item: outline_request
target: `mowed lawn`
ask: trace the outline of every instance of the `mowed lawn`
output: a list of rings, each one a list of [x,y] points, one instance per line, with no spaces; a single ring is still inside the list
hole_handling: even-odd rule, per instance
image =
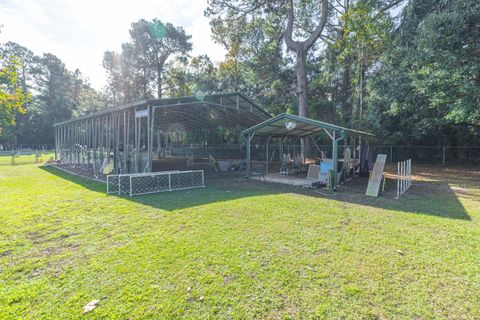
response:
[[[391,319],[480,319],[480,172],[433,169],[417,176],[419,180],[401,200],[394,200],[390,194],[376,199],[366,199],[362,193],[345,190],[334,196],[323,196],[311,191],[232,179],[209,181],[204,189],[135,197],[106,196],[104,185],[76,178],[43,165],[0,166],[0,319],[178,319],[296,319],[300,318]],[[100,300],[95,310],[83,315],[81,308],[95,298]]]

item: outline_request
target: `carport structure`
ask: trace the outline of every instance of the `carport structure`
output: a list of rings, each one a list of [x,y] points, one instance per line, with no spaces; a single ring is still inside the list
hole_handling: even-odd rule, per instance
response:
[[[118,174],[151,172],[154,152],[168,145],[172,136],[186,143],[199,136],[223,135],[227,132],[230,137],[239,137],[242,130],[272,117],[243,95],[239,93],[227,93],[215,95],[202,95],[176,98],[143,100],[117,107],[111,108],[89,115],[54,124],[56,159],[71,166],[83,168],[92,172],[94,176],[100,175],[105,167],[109,168],[110,173]]]
[[[269,170],[268,166],[269,162],[269,143],[271,138],[276,138],[280,139],[280,148],[282,148],[282,141],[287,138],[293,138],[297,140],[304,138],[308,139],[317,134],[324,132],[329,136],[332,142],[332,149],[333,169],[335,174],[338,170],[339,150],[338,146],[341,141],[352,146],[354,160],[360,154],[362,145],[373,139],[374,135],[369,133],[347,128],[324,122],[291,114],[281,114],[251,127],[243,131],[242,134],[246,142],[247,172],[247,177],[251,177],[251,142],[254,137],[264,137],[266,146],[265,148],[266,152],[266,167],[265,171],[268,176]],[[333,178],[334,188],[338,185],[336,173]],[[315,139],[311,140],[316,147]],[[283,153],[282,149],[279,153]]]

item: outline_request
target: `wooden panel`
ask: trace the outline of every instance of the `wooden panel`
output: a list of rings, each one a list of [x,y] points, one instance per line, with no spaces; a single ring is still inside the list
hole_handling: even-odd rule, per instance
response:
[[[366,196],[378,197],[378,194],[384,169],[384,168],[386,161],[386,154],[378,154],[377,157],[371,176],[368,183],[366,194]]]

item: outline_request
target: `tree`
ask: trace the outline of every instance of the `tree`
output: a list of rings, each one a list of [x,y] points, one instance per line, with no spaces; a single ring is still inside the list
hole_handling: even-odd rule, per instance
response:
[[[66,69],[62,61],[53,54],[45,54],[41,56],[35,56],[32,51],[14,42],[8,42],[0,45],[1,78],[0,83],[2,95],[1,110],[2,115],[8,114],[8,126],[2,120],[0,138],[1,143],[22,144],[53,144],[53,130],[52,125],[56,122],[68,119],[73,116],[80,116],[100,109],[105,103],[104,96],[92,88],[87,78],[77,69],[73,72]]]
[[[313,32],[303,41],[298,40],[294,40],[294,7],[293,0],[290,0],[287,18],[287,25],[284,34],[285,43],[289,49],[295,52],[296,58],[297,96],[298,94],[298,112],[300,116],[309,117],[308,106],[308,100],[307,89],[308,83],[306,67],[307,54],[310,49],[315,43],[322,33],[327,22],[328,14],[328,0],[321,0],[321,17]]]
[[[227,49],[229,49],[229,55],[236,58],[231,65],[235,67],[234,71],[238,70],[238,57],[243,43],[256,42],[261,38],[266,45],[274,43],[278,49],[281,44],[278,40],[283,38],[287,47],[295,53],[296,87],[296,94],[298,98],[298,112],[300,116],[309,117],[307,87],[308,82],[306,66],[308,51],[312,48],[324,29],[328,18],[328,0],[295,2],[291,0],[286,0],[274,2],[266,1],[241,0],[235,1],[213,0],[205,13],[212,18],[212,29],[220,43],[226,44]],[[294,28],[294,23],[296,12],[303,20],[299,28]],[[263,28],[263,32],[252,32],[253,27]],[[297,36],[306,37],[303,41],[293,39]],[[301,151],[308,153],[308,146]],[[312,32],[307,31],[312,28]],[[268,38],[266,41],[262,37]]]
[[[8,60],[12,58],[17,59],[19,63],[18,68],[18,78],[19,84],[26,92],[30,89],[32,85],[32,75],[33,61],[34,55],[32,51],[14,42],[9,41],[0,47],[0,55],[4,57],[4,59]]]
[[[225,35],[227,29],[232,35],[237,34],[236,37],[229,37],[234,40],[231,52],[236,50],[241,45],[242,37],[248,37],[244,34],[240,36],[238,31],[246,28],[239,28],[240,25],[262,25],[263,27],[274,26],[278,31],[269,33],[278,36],[279,32],[283,38],[288,49],[292,50],[295,54],[296,61],[295,66],[297,80],[296,83],[296,93],[298,97],[298,114],[308,118],[308,100],[307,87],[308,81],[306,67],[307,54],[320,36],[327,22],[328,16],[328,0],[303,1],[298,3],[291,0],[286,0],[274,2],[268,1],[250,1],[244,0],[234,1],[214,0],[210,4],[207,15],[214,17],[213,30],[214,33]],[[301,10],[320,13],[319,17],[316,13],[304,20],[303,28],[295,28],[295,14]],[[295,36],[304,36],[307,35],[306,40],[294,40]],[[306,29],[314,29],[309,33]],[[277,46],[281,44],[277,40]],[[267,22],[274,22],[273,25]],[[224,22],[222,25],[220,21]]]
[[[395,2],[378,0],[374,1],[356,0],[336,1],[336,5],[333,7],[331,20],[322,36],[325,41],[326,47],[324,51],[323,64],[324,70],[316,75],[320,79],[315,79],[313,83],[322,83],[332,96],[330,105],[332,109],[336,110],[336,120],[342,125],[355,128],[360,127],[364,106],[367,78],[381,55],[391,44],[391,35],[394,29],[393,19],[390,15],[388,10],[402,1]]]
[[[480,122],[480,112],[478,108],[480,92],[479,53],[478,49],[480,24],[478,18],[480,14],[480,3],[465,0],[455,1],[451,0],[442,2],[431,0],[426,1],[412,0],[405,9],[400,26],[395,35],[394,44],[382,57],[378,68],[368,85],[371,93],[368,98],[368,119],[373,129],[392,143],[411,144],[444,144],[457,145],[468,144],[478,141]]]
[[[123,80],[121,72],[121,56],[113,51],[105,51],[103,58],[103,66],[107,73],[107,84],[105,92],[111,97],[113,105],[116,106],[118,101],[120,100],[118,96],[122,91],[122,80]]]
[[[31,95],[23,89],[19,80],[18,71],[22,66],[17,57],[11,56],[8,60],[4,60],[0,55],[0,136],[9,127],[15,125],[15,117],[17,113],[26,113],[25,104],[31,99]]]
[[[193,94],[194,85],[191,81],[191,76],[188,69],[188,59],[184,57],[178,57],[166,64],[165,71],[165,81],[166,87],[164,90],[169,97],[176,97],[189,96]]]
[[[193,85],[193,89],[195,93],[199,92],[203,94],[213,94],[218,92],[217,69],[211,61],[207,55],[199,55],[201,56],[194,57],[190,60],[189,69],[191,76],[190,80]]]
[[[184,55],[191,51],[192,45],[189,41],[192,37],[186,34],[183,28],[174,26],[169,23],[164,24],[159,19],[154,19],[150,22],[142,19],[137,22],[132,23],[130,31],[133,46],[138,54],[145,59],[145,63],[156,72],[157,94],[158,99],[162,97],[162,79],[165,66],[168,59],[172,56],[176,54]]]
[[[210,4],[205,13],[209,17],[214,40],[224,46],[227,51],[226,59],[218,65],[217,77],[220,91],[239,91],[247,95],[269,112],[276,113],[288,111],[296,112],[297,105],[296,101],[293,57],[287,53],[283,45],[283,34],[285,26],[286,9],[287,1],[236,1],[214,0]]]

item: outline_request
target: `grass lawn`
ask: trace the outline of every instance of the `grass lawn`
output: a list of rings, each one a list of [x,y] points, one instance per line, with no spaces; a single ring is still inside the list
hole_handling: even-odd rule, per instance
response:
[[[61,173],[55,169],[32,164],[0,167],[0,319],[140,319],[144,318],[231,319],[361,318],[384,319],[480,319],[480,173],[449,169],[437,170],[426,168],[424,172],[417,172],[415,184],[400,201],[386,195],[377,199],[365,198],[360,191],[346,189],[335,196],[322,196],[312,191],[245,181],[206,180],[208,188],[130,198],[105,195],[105,186]],[[100,300],[96,309],[82,316],[82,307],[95,298]]]
[[[36,155],[34,154],[30,154],[32,155],[20,155],[16,156],[14,160],[16,165],[33,164],[34,164],[36,160]],[[4,154],[0,154],[0,166],[11,165],[12,160],[12,156],[10,155]],[[41,153],[41,157],[37,160],[40,162],[45,162],[54,157],[54,153],[50,152],[46,153]]]

